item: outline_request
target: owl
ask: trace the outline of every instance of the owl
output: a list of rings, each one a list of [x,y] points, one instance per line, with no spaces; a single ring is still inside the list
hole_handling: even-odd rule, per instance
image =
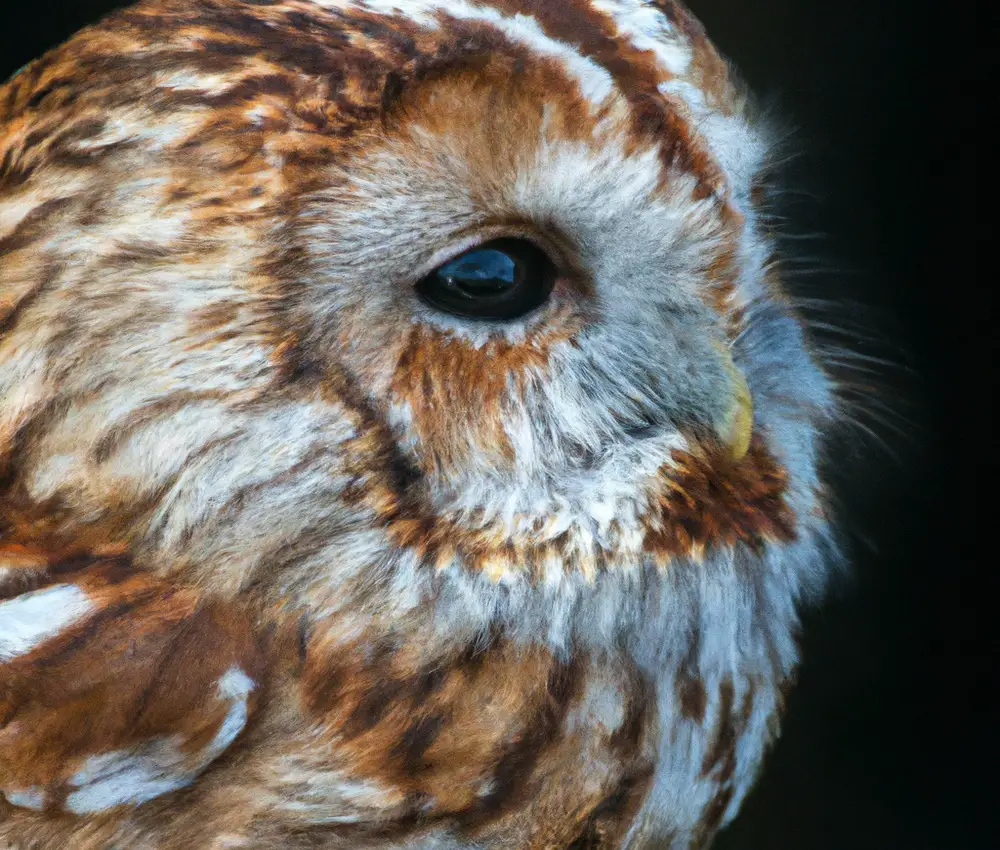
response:
[[[166,850],[705,848],[738,811],[774,738],[797,661],[797,611],[820,595],[839,555],[820,464],[838,416],[838,389],[782,281],[766,202],[773,133],[691,13],[668,0],[145,0],[84,30],[0,86],[0,845],[15,848]]]

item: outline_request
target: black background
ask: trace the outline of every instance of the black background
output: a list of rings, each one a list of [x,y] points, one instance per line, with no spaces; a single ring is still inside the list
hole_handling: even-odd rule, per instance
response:
[[[990,590],[998,557],[986,554],[986,500],[992,501],[990,473],[999,440],[991,434],[997,382],[992,362],[974,342],[991,339],[992,277],[980,276],[976,256],[981,203],[992,161],[978,158],[976,65],[987,52],[973,46],[980,27],[969,3],[933,4],[926,0],[815,0],[690,0],[721,50],[734,60],[756,92],[778,97],[779,114],[799,129],[792,147],[803,154],[787,168],[787,183],[814,196],[795,207],[796,230],[821,233],[821,239],[801,243],[820,273],[807,279],[811,287],[864,304],[863,323],[883,338],[876,351],[906,368],[887,373],[881,398],[897,411],[887,426],[865,419],[890,446],[886,451],[870,440],[843,454],[841,492],[853,542],[853,574],[820,609],[806,614],[803,644],[805,660],[780,741],[739,818],[718,841],[718,850],[924,850],[976,850],[1000,845],[985,836],[985,803],[995,792],[994,718],[986,713],[994,661]],[[106,0],[18,3],[16,24],[4,15],[0,79],[116,5]]]

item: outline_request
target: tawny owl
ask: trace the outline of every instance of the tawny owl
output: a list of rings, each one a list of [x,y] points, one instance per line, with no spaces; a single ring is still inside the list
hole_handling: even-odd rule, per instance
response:
[[[732,74],[687,10],[668,0],[147,0],[86,29],[0,86],[0,847],[169,850],[196,848],[704,848],[739,809],[772,739],[795,665],[796,607],[820,591],[836,554],[818,462],[838,408],[836,392],[781,281],[762,200],[770,137]]]

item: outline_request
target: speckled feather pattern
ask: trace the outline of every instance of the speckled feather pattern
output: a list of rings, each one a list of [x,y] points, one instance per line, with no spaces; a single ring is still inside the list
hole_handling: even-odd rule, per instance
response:
[[[19,848],[174,850],[193,848],[435,848],[705,848],[738,810],[774,737],[795,667],[797,606],[820,593],[837,554],[818,465],[837,396],[783,291],[757,201],[770,140],[737,80],[688,11],[668,0],[148,0],[103,19],[0,85],[0,843]],[[413,291],[421,275],[469,247],[502,234],[535,241],[560,270],[547,303],[512,322],[473,322],[433,312]]]

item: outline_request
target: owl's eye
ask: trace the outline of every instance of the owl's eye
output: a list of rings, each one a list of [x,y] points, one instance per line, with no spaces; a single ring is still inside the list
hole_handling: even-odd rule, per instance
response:
[[[549,296],[555,276],[555,268],[544,252],[532,243],[517,238],[501,238],[483,244],[462,254],[437,268],[420,280],[416,287],[419,296],[430,306],[447,313],[473,319],[509,320],[525,315],[543,304]]]

